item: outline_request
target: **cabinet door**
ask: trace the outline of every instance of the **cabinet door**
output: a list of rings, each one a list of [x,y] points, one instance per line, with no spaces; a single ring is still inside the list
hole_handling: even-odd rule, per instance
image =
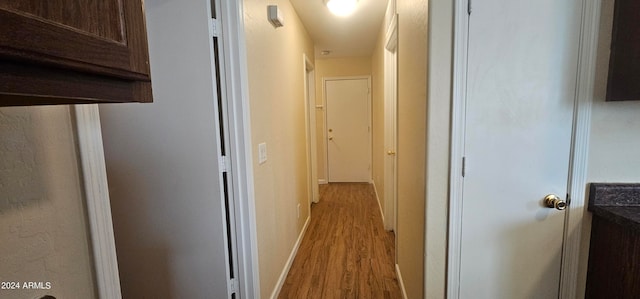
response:
[[[610,58],[606,101],[640,100],[640,63],[640,1],[632,0],[616,0],[615,5]]]
[[[151,101],[150,76],[144,15],[142,0],[0,0],[0,66],[3,80],[13,80],[12,84],[4,83],[0,92],[7,94],[16,94],[23,95],[102,99],[102,101]],[[63,91],[55,91],[61,86],[78,90],[75,94]],[[96,90],[102,85],[111,87],[111,94]],[[57,79],[52,82],[47,82],[52,76]],[[68,86],[69,83],[81,86]]]

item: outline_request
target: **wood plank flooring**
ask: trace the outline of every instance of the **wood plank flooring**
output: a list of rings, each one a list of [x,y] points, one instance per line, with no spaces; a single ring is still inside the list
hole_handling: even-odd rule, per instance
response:
[[[402,298],[395,272],[395,263],[394,234],[384,230],[379,208],[372,185],[361,183],[335,183],[320,186],[320,201],[312,206],[310,224],[278,298]]]

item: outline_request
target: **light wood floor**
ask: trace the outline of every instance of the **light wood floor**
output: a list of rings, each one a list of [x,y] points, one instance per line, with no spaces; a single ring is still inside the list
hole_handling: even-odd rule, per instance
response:
[[[279,298],[402,298],[395,272],[394,234],[384,230],[379,208],[372,185],[359,183],[341,183],[320,186],[320,202],[312,206],[311,221],[280,294]]]

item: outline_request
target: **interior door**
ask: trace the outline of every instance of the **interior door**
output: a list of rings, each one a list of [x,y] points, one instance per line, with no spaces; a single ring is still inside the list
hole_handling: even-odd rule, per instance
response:
[[[468,77],[465,129],[465,166],[463,194],[460,278],[460,298],[557,298],[558,294],[565,213],[561,210],[545,207],[543,198],[548,194],[555,194],[562,200],[566,198],[577,64],[580,0],[559,1],[551,0],[484,0],[473,4],[469,27]]]
[[[371,151],[370,140],[369,95],[369,78],[356,78],[354,79],[325,80],[325,90],[327,110],[327,132],[328,178],[329,182],[370,182],[370,159]]]
[[[388,43],[384,54],[385,64],[384,130],[384,144],[386,152],[384,160],[384,211],[385,209],[384,221],[385,229],[391,231],[396,231],[397,189],[397,155],[396,151],[397,147],[397,50],[397,38]],[[393,26],[394,30],[398,27]]]

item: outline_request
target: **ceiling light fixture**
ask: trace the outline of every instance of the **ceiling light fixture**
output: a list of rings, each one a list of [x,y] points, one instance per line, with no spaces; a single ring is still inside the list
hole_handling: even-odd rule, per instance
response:
[[[358,0],[325,0],[325,4],[332,13],[338,16],[347,16],[351,14],[355,11]]]

